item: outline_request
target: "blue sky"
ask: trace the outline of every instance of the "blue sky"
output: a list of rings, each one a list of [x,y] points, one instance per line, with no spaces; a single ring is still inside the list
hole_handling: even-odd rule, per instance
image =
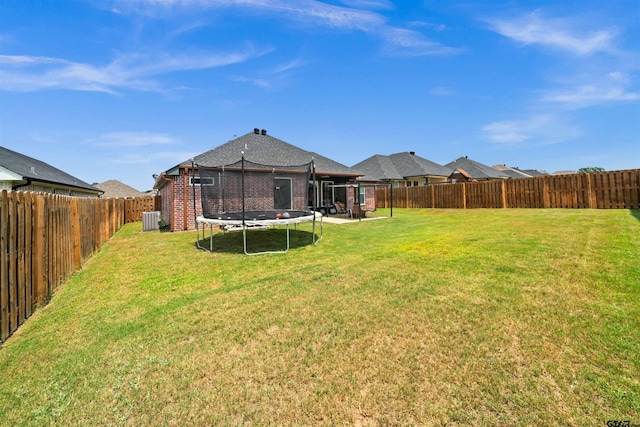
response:
[[[0,2],[0,145],[49,163],[89,183],[117,179],[142,191],[153,188],[153,175],[256,128],[266,129],[270,135],[350,166],[371,156],[409,151],[442,165],[465,155],[482,163],[557,171],[597,165],[608,170],[640,168],[640,3],[633,1],[527,1],[249,0],[50,0],[8,0]]]

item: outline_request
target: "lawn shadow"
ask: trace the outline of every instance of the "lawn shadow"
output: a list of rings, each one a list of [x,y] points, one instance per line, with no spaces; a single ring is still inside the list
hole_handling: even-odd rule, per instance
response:
[[[630,212],[632,216],[636,218],[636,220],[640,221],[640,209],[630,209]]]
[[[265,229],[247,230],[246,238],[247,242],[247,250],[250,254],[258,252],[278,251],[282,251],[286,250],[287,244],[287,233],[286,229],[275,228]],[[234,231],[225,233],[214,233],[210,238],[208,234],[201,236],[198,242],[201,250],[203,248],[212,252],[218,252],[234,254],[244,254],[244,239],[242,231]],[[289,231],[289,249],[293,249],[311,245],[313,244],[314,237],[312,231],[292,230]],[[315,240],[316,242],[320,239],[316,234]]]

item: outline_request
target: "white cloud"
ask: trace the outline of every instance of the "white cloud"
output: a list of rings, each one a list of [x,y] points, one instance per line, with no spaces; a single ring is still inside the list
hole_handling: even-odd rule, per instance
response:
[[[543,18],[538,11],[513,19],[495,19],[489,21],[495,31],[504,36],[527,45],[543,45],[580,55],[589,55],[598,52],[615,52],[614,41],[618,33],[616,29],[605,29],[593,30],[591,26],[580,28],[577,20],[565,19],[553,19]]]
[[[186,151],[182,152],[178,151],[169,151],[165,152],[151,151],[152,152],[140,153],[120,153],[113,156],[109,161],[109,163],[127,165],[159,164],[163,165],[170,164],[175,165],[192,158],[199,153],[190,152]]]
[[[431,90],[431,94],[439,96],[449,96],[454,95],[457,93],[455,91],[447,87],[441,86],[437,86],[439,87],[435,87]]]
[[[349,7],[359,8],[378,9],[393,9],[394,7],[393,3],[388,0],[342,0],[339,2]]]
[[[393,4],[386,0],[346,0],[342,2],[350,7],[333,5],[313,0],[136,0],[121,1],[118,11],[124,11],[142,13],[152,16],[167,15],[177,9],[185,12],[200,13],[208,9],[226,7],[237,7],[262,13],[271,13],[298,23],[326,26],[342,30],[356,30],[369,34],[382,40],[384,44],[383,52],[395,56],[439,55],[461,53],[460,49],[452,48],[427,39],[419,32],[389,25],[388,20],[384,15],[367,9],[391,9]]]
[[[73,62],[64,59],[30,56],[22,56],[0,55],[0,90],[26,92],[47,89],[63,89],[104,92],[114,94],[123,89],[132,89],[146,91],[162,91],[161,86],[150,77],[181,71],[207,69],[243,62],[263,54],[267,51],[257,51],[250,46],[238,52],[220,53],[201,53],[174,55],[150,55],[132,54],[120,56],[105,66]]]
[[[392,56],[411,56],[434,55],[448,55],[461,53],[463,49],[449,47],[436,42],[431,41],[427,39],[419,32],[407,29],[389,27],[379,33],[385,42],[384,52]]]
[[[116,146],[125,147],[137,147],[155,145],[163,145],[179,143],[180,141],[165,134],[146,132],[114,132],[101,135],[101,136],[87,140],[91,143],[101,146],[107,146],[112,147]]]
[[[619,102],[636,101],[640,100],[640,92],[629,92],[620,87],[599,87],[591,85],[586,85],[579,87],[572,91],[552,94],[545,97],[544,100],[554,102],[561,103],[573,108],[585,107],[598,104],[603,104],[615,102]]]
[[[260,78],[254,78],[243,76],[234,76],[230,79],[236,82],[249,83],[255,86],[265,89],[270,89],[274,86],[269,80]]]
[[[587,81],[580,82],[565,89],[553,91],[548,91],[542,98],[543,101],[559,104],[569,108],[582,108],[597,105],[605,105],[613,103],[631,102],[640,100],[640,92],[628,89],[632,84],[632,79],[629,75],[617,71],[607,73],[599,78],[591,78]]]
[[[194,11],[201,12],[207,9],[230,7],[238,7],[263,12],[268,12],[285,15],[292,19],[302,20],[309,19],[331,26],[353,29],[365,29],[373,25],[382,24],[384,20],[381,15],[369,11],[332,5],[312,0],[121,0],[114,11],[121,13],[140,13],[150,16],[170,16],[178,11],[189,13]]]
[[[563,122],[556,117],[549,115],[538,115],[518,120],[513,120],[495,121],[481,128],[485,138],[491,142],[507,146],[512,145],[546,145],[574,139],[582,133],[576,128]]]

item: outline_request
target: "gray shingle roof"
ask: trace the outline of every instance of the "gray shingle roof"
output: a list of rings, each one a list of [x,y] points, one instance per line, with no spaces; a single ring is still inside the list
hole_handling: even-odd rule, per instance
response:
[[[416,155],[408,152],[401,152],[389,156],[375,155],[353,166],[353,169],[358,170],[365,174],[364,180],[400,180],[408,177],[419,176],[439,176],[446,177],[450,175],[453,171],[448,168]]]
[[[46,163],[41,161],[21,154],[0,146],[0,166],[21,176],[25,179],[62,185],[90,190],[100,193],[101,190],[77,178]]]
[[[530,175],[516,168],[508,167],[504,165],[495,165],[491,167],[502,172],[512,178],[529,178],[533,176],[531,175]]]
[[[100,197],[105,198],[125,198],[142,197],[147,195],[117,180],[109,180],[99,184],[94,185],[105,193]]]
[[[398,170],[406,177],[413,176],[438,176],[447,177],[454,171],[448,168],[416,155],[408,152],[404,152],[402,153],[392,154],[390,157]]]
[[[549,174],[544,171],[541,171],[533,169],[532,169],[521,170],[532,177],[544,176],[548,176]]]
[[[403,178],[402,174],[397,170],[390,157],[382,155],[375,155],[351,167],[365,175],[365,176],[360,179],[367,180],[384,180],[388,179],[395,180],[402,180]]]
[[[459,168],[465,171],[474,179],[501,179],[508,178],[508,175],[493,168],[472,160],[465,157],[461,157],[456,160],[444,166],[451,169],[452,171]]]
[[[251,132],[194,157],[195,163],[202,166],[220,166],[234,163],[240,161],[243,155],[247,161],[268,165],[279,166],[304,165],[314,159],[316,168],[316,173],[336,175],[356,176],[360,175],[351,168],[315,153],[306,151],[266,134]],[[191,165],[191,160],[182,163],[182,165]]]

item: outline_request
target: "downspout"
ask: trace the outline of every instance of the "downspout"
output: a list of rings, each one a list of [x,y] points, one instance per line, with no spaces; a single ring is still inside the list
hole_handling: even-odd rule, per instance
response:
[[[22,184],[17,184],[19,185],[12,186],[12,191],[16,191],[19,188],[29,186],[32,184],[32,180],[30,178],[26,178],[26,183]]]
[[[184,231],[188,230],[188,205],[189,207],[188,198],[188,166],[183,167],[183,229]]]

